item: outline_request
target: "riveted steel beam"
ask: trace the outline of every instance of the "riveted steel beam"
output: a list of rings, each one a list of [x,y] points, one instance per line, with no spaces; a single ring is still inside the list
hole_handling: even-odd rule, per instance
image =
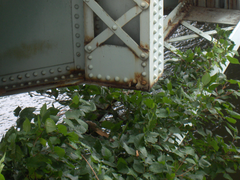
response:
[[[148,58],[148,54],[140,49],[137,43],[122,29],[120,25],[113,20],[101,7],[98,3],[93,0],[83,0],[92,10],[98,17],[102,19],[102,20],[112,31],[113,32],[129,47],[136,55],[142,59],[144,59]],[[85,49],[87,52],[91,52],[92,51],[92,47],[90,46],[86,46]]]

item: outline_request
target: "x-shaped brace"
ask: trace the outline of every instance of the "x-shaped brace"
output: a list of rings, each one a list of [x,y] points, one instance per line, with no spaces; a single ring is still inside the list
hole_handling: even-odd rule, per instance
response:
[[[107,29],[106,29],[96,37],[88,44],[85,46],[85,50],[89,53],[93,51],[100,45],[104,42],[114,34],[115,34],[141,59],[146,59],[148,58],[148,54],[142,50],[139,46],[122,28],[122,27],[135,17],[139,15],[141,12],[149,7],[149,5],[146,1],[142,0],[132,0],[140,7],[136,7],[136,6],[132,8],[123,15],[116,21],[113,20],[102,8],[95,0],[83,0],[91,9],[108,27]]]

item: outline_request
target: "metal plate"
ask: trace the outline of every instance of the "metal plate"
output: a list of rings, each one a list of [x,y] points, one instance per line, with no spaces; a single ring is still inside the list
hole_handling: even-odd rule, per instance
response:
[[[8,1],[0,0],[0,17],[4,17],[0,19],[0,72],[0,88],[5,89],[9,91],[37,86],[45,85],[49,83],[54,83],[61,79],[71,78],[73,73],[79,72],[84,69],[84,51],[82,47],[84,40],[84,28],[82,24],[83,20],[83,2],[80,0],[50,0],[52,1],[44,0],[25,0],[24,2],[16,0],[10,0]]]

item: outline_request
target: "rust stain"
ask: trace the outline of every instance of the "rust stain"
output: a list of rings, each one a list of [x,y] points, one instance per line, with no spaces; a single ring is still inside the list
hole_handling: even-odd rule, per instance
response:
[[[96,46],[97,47],[99,47],[99,43],[97,41]]]
[[[90,43],[94,38],[94,37],[85,36],[84,41],[84,45],[86,45]]]
[[[0,53],[0,59],[12,58],[21,59],[28,59],[35,55],[39,53],[43,53],[43,52],[53,48],[54,46],[55,45],[51,44],[47,41],[36,41],[34,42],[29,44],[23,43],[19,46],[16,46],[9,49],[2,53]]]
[[[150,49],[148,44],[142,45],[144,44],[140,44],[139,48],[143,51],[147,53],[149,53],[149,49]]]

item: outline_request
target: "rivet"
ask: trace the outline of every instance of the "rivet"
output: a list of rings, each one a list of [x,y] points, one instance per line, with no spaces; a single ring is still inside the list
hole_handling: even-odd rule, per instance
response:
[[[156,34],[158,32],[155,30],[154,29],[153,34]]]
[[[82,76],[82,73],[78,73],[78,76]]]
[[[11,86],[14,88],[17,86],[15,85]]]
[[[119,81],[120,79],[117,75],[115,78],[115,81]]]
[[[154,52],[153,50],[154,53],[157,52],[157,49],[154,48]]]
[[[93,76],[92,72],[91,74],[90,72],[89,77],[92,78]]]
[[[154,75],[154,79],[158,78],[156,77],[158,76]]]
[[[75,28],[79,29],[77,28],[79,28],[79,24],[75,24]]]
[[[79,32],[78,34],[77,32],[75,35],[76,38],[79,38],[80,36]]]
[[[76,43],[76,47],[80,47],[82,45],[80,43]]]
[[[154,11],[153,14],[156,15],[157,13],[157,11]]]
[[[60,68],[56,69],[59,71],[57,72],[62,72],[62,69]]]
[[[80,52],[77,52],[76,55],[78,57],[82,56],[81,55]]]
[[[5,89],[8,89],[8,86],[5,86]]]
[[[146,54],[145,53],[141,53],[140,57],[142,58],[146,58]]]
[[[78,9],[80,7],[78,6],[80,5],[76,4],[74,5],[75,9]]]
[[[91,70],[94,68],[92,67],[94,66],[90,65],[87,67]]]
[[[144,67],[148,66],[147,65],[146,62],[143,62],[142,65]]]
[[[73,16],[77,19],[80,17],[78,16],[80,15],[76,14]]]
[[[163,9],[161,8],[163,7],[159,6],[159,10]]]
[[[154,70],[158,69],[157,68],[157,66],[154,66]]]
[[[43,80],[46,82],[48,82],[48,79]]]
[[[53,71],[55,70],[51,69],[48,71],[52,74],[55,72]]]
[[[129,79],[125,77],[123,80],[125,82],[129,81],[127,80]]]
[[[158,42],[155,40],[152,42],[155,44]]]
[[[8,78],[12,81],[14,81],[14,77],[10,76],[12,77]]]
[[[143,8],[147,7],[146,6],[146,3],[144,2],[143,2],[139,5]]]
[[[158,56],[161,56],[163,54],[160,52],[159,51]]]
[[[160,35],[158,36],[159,40],[162,36]]]
[[[162,70],[160,68],[158,72],[161,73],[162,73]]]
[[[154,56],[154,62],[158,61],[157,60],[156,56],[155,58]]]
[[[106,76],[106,80],[110,80],[111,79],[110,76]]]
[[[160,14],[158,18],[161,19],[162,17]]]
[[[75,67],[78,69],[80,69],[80,66],[78,65]]]
[[[30,77],[30,74],[26,73],[28,74],[25,74],[25,77],[28,78]]]
[[[28,85],[31,85],[33,83],[29,82],[28,81]]]
[[[20,75],[17,76],[18,79],[22,79],[22,76]]]
[[[2,82],[6,82],[7,80],[4,78],[2,78]]]
[[[69,65],[68,67],[67,65],[66,70],[69,71],[70,69]]]
[[[90,54],[88,57],[89,60],[92,60],[92,56]]]
[[[159,42],[158,47],[161,47],[163,45],[160,43]]]
[[[47,73],[44,71],[42,71],[41,74],[44,75]]]
[[[142,72],[142,76],[146,77],[145,76],[148,74],[146,72]]]
[[[71,73],[70,78],[73,78],[75,76],[72,74]]]
[[[112,28],[114,31],[117,30],[118,26],[117,28],[117,25],[113,25]]]
[[[59,79],[56,77],[54,77],[55,82],[57,80]]]
[[[102,77],[101,74],[98,74],[97,77],[99,79],[103,78]]]
[[[156,4],[158,3],[154,2],[154,6],[158,5]]]
[[[38,74],[39,73],[35,72],[32,74],[36,77]]]
[[[90,47],[89,45],[87,48],[88,51],[91,51],[92,49],[91,45]]]
[[[24,86],[23,82],[22,84],[21,82],[20,86]]]
[[[160,25],[157,27],[160,29],[163,27]]]
[[[65,79],[65,76],[61,76],[62,79]]]
[[[163,63],[160,61],[159,60],[158,65],[161,65]]]
[[[158,22],[155,20],[152,22],[155,24]]]
[[[37,84],[41,83],[39,82],[41,81],[36,81]]]

